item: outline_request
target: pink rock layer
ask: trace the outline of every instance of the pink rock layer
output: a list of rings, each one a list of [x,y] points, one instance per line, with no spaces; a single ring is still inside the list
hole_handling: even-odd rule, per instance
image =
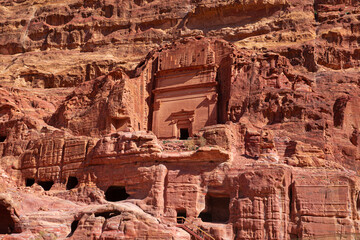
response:
[[[87,1],[9,0],[0,2],[0,239],[191,239],[205,234],[208,239],[317,239],[356,238],[360,233],[359,126],[360,6],[356,0],[298,0],[239,1],[199,0],[163,1],[159,0]],[[191,225],[178,224],[178,217],[184,217]]]

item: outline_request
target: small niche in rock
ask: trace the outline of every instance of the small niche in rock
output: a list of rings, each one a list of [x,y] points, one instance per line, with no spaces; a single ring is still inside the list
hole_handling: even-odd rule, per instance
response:
[[[41,181],[37,183],[39,184],[37,185],[40,185],[45,191],[49,191],[50,190],[54,183],[53,181]]]
[[[131,195],[127,194],[126,190],[124,186],[110,186],[105,193],[105,197],[107,201],[111,201],[113,202],[125,200]]]
[[[31,178],[26,178],[25,183],[25,184],[27,187],[31,187],[35,182],[35,179]]]
[[[0,234],[9,234],[14,233],[15,225],[15,223],[11,216],[11,214],[9,210],[6,207],[0,203]]]
[[[78,226],[79,221],[78,220],[74,220],[71,225],[71,231],[67,236],[67,238],[71,237],[74,233],[76,230]]]
[[[5,142],[5,141],[7,137],[2,135],[0,135],[0,142]]]
[[[68,179],[67,186],[66,184],[66,189],[69,190],[75,188],[78,184],[78,179],[75,177],[70,176]]]
[[[100,216],[105,217],[103,218],[108,219],[112,217],[120,215],[122,213],[119,211],[109,211],[107,212],[95,213],[95,217],[99,217]]]
[[[357,198],[356,205],[357,210],[360,215],[360,193],[359,193]]]

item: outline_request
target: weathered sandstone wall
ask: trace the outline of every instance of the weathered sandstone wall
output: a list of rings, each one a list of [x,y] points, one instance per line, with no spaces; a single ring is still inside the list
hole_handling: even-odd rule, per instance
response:
[[[252,1],[192,0],[171,1],[151,0],[8,0],[0,2],[0,239],[192,239],[191,233],[177,224],[177,217],[184,217],[217,239],[328,239],[345,238],[354,239],[360,235],[359,125],[360,6],[357,0],[256,0]]]

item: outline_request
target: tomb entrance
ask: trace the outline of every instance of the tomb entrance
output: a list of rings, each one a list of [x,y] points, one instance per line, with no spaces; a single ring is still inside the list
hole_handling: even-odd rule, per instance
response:
[[[229,210],[230,199],[229,195],[221,194],[217,194],[207,193],[206,197],[205,198],[205,209],[199,214],[199,218],[201,218],[203,222],[225,223],[228,222],[230,213]]]

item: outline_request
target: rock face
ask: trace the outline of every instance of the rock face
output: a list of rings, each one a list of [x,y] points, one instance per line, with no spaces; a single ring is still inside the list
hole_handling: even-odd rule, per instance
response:
[[[0,239],[190,239],[202,235],[212,239],[258,240],[263,239],[352,239],[360,234],[360,181],[359,177],[360,141],[359,89],[360,45],[360,3],[354,0],[316,0],[310,1],[284,0],[250,1],[191,0],[172,1],[147,0],[74,0],[60,1],[6,0],[0,4]]]

